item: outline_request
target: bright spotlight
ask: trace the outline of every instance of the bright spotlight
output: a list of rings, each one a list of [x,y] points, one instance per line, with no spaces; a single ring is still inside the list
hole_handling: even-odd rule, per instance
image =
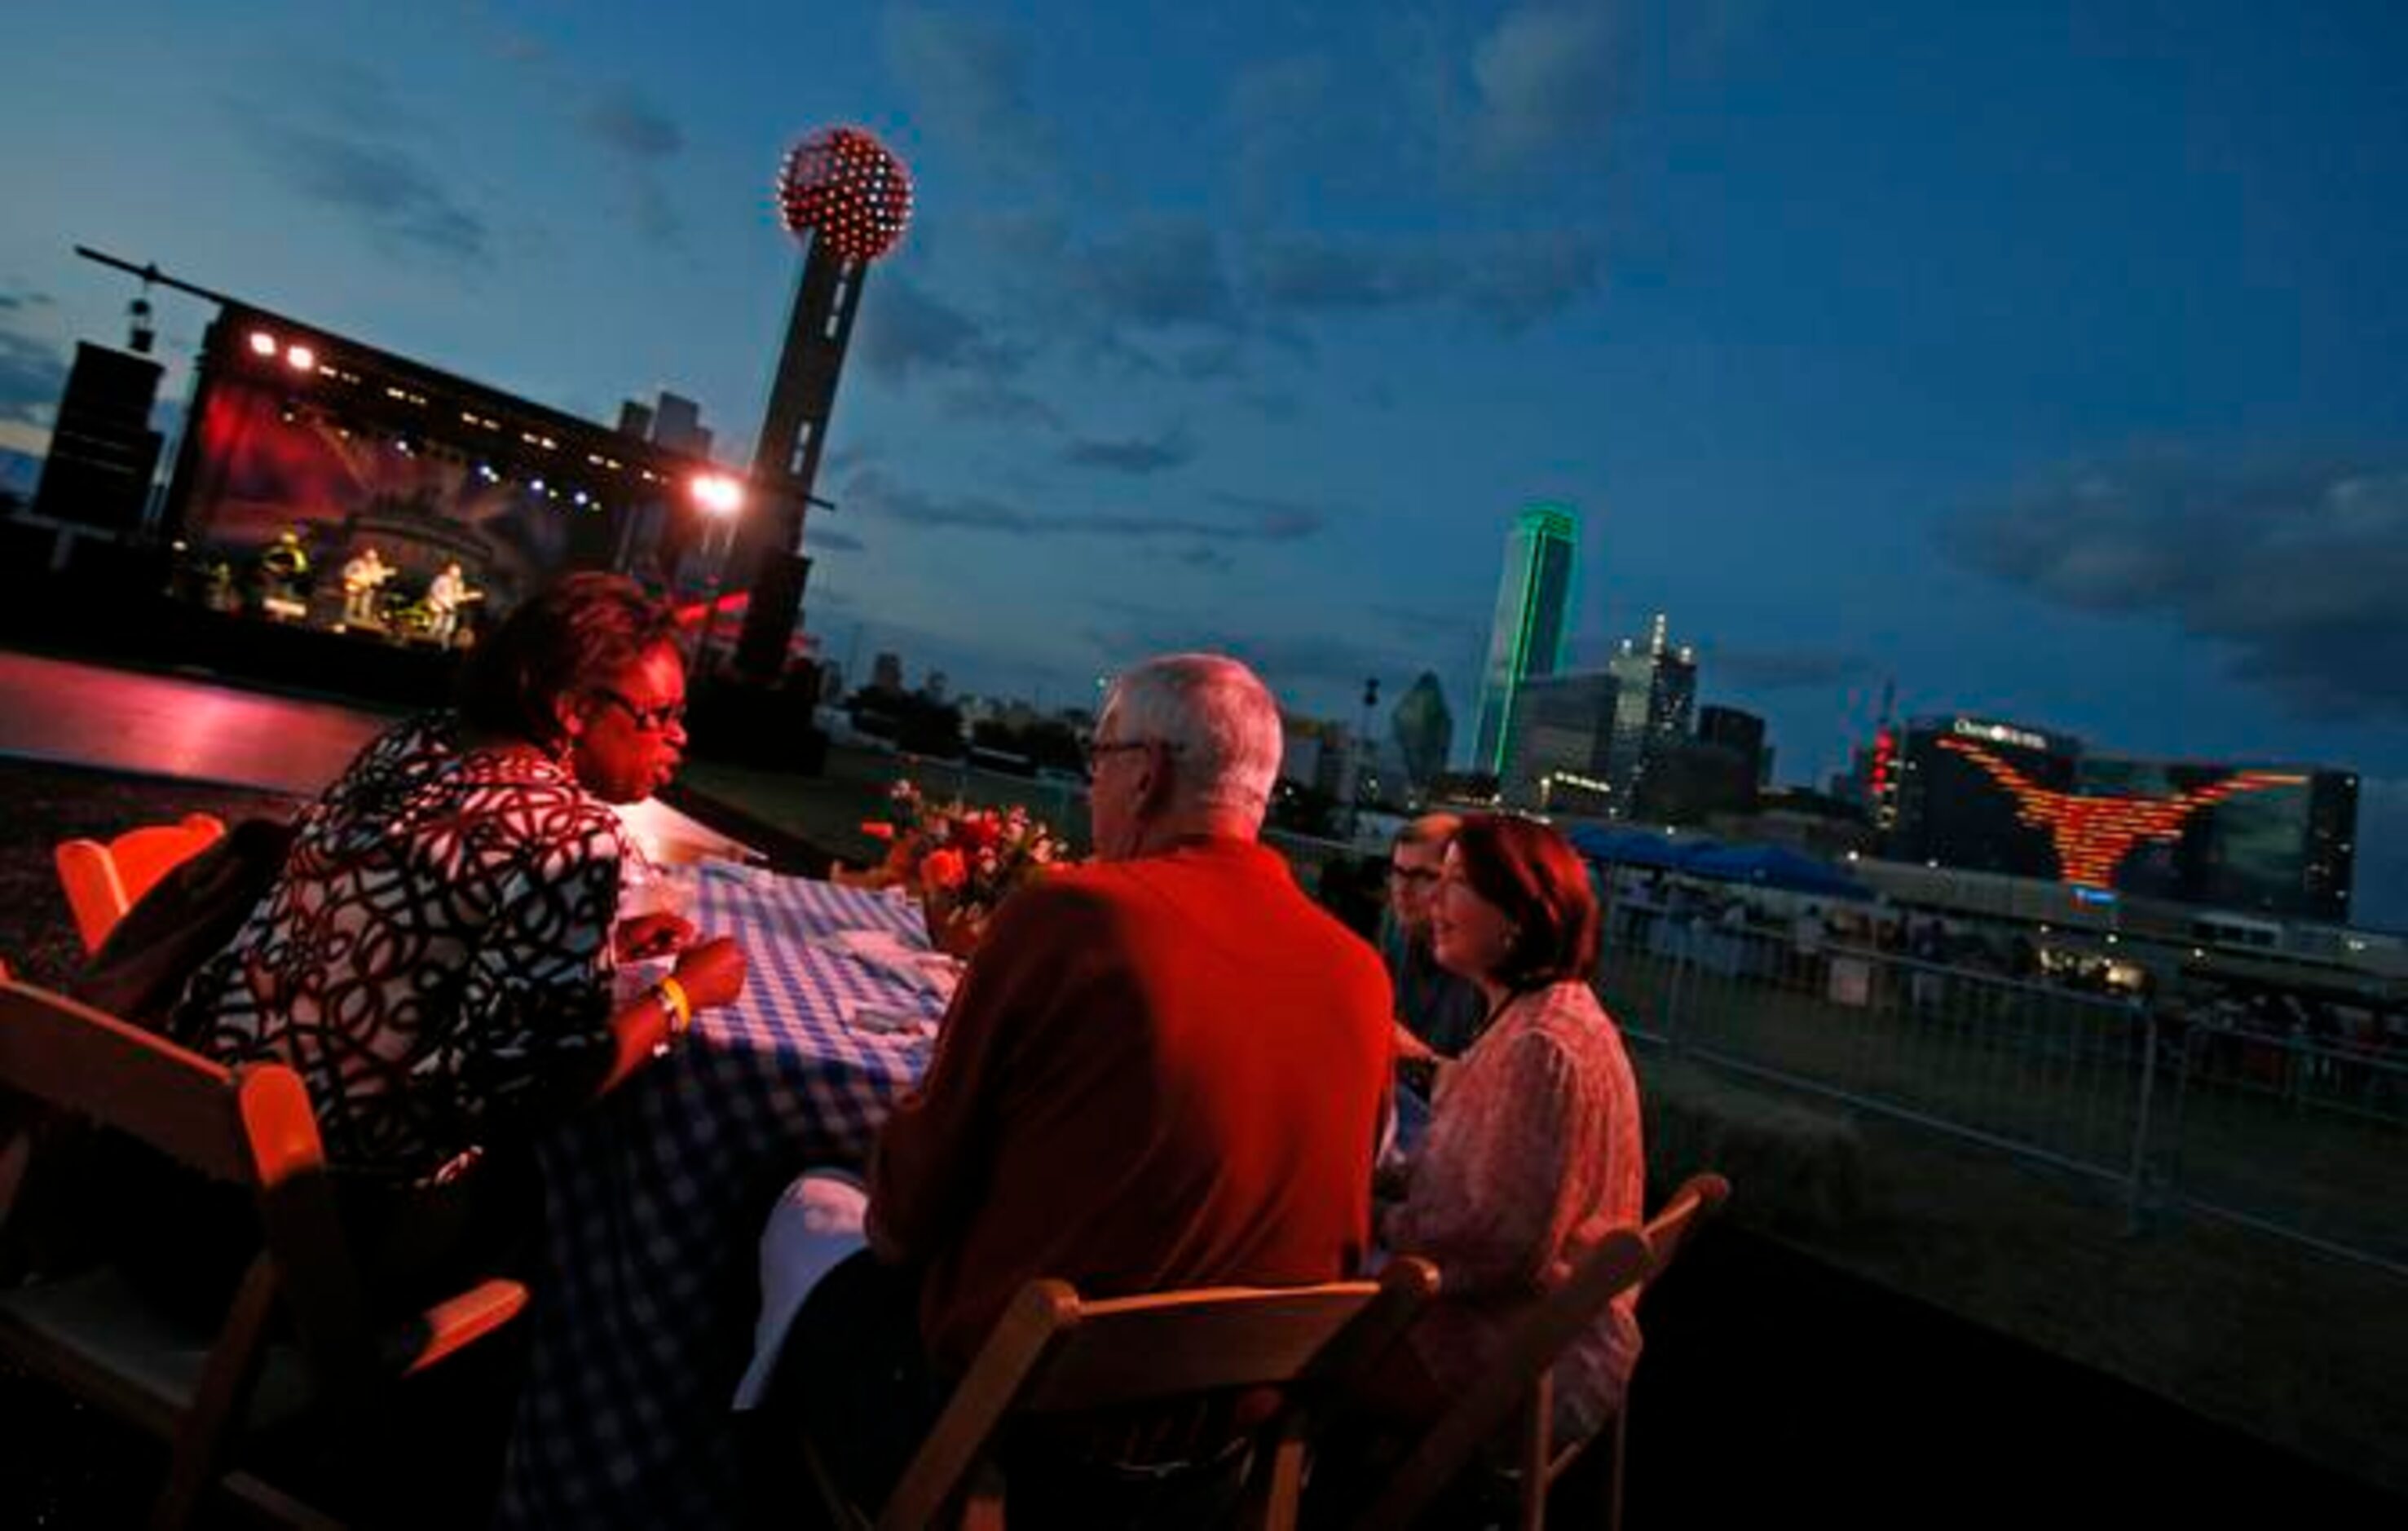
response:
[[[306,373],[315,369],[316,358],[313,349],[306,345],[294,344],[286,351],[285,357],[288,364],[294,370]]]
[[[265,330],[253,330],[249,336],[249,345],[254,354],[264,357],[273,357],[278,353],[279,346],[276,337]]]
[[[726,517],[740,509],[744,498],[742,487],[734,477],[723,474],[699,475],[692,481],[691,492],[697,505],[712,516]]]

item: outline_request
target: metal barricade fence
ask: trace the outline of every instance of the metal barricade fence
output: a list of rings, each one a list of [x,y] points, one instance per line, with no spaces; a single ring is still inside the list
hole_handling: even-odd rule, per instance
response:
[[[2036,984],[1745,923],[1677,891],[1664,903],[1626,896],[1609,904],[1597,989],[1630,1038],[2114,1182],[2135,1230],[2153,1209],[2196,1212],[2242,1223],[2408,1276],[2408,1204],[2397,1194],[2398,1166],[2408,1148],[2408,1061],[2355,1049],[2199,1027],[2150,1016],[2136,1001]]]
[[[2402,1198],[2401,1165],[2408,1151],[2408,1061],[2362,1050],[2237,1029],[2170,1025],[2166,1052],[2178,1080],[2169,1112],[2166,1196],[2182,1209],[2253,1225],[2408,1276],[2408,1198]]]
[[[2135,1194],[2149,1101],[2149,1031],[2138,1009],[2121,1000],[2062,991],[1714,918],[1702,908],[1661,907],[1622,900],[1613,910],[1598,988],[1626,1031],[1698,1057],[2126,1184]]]

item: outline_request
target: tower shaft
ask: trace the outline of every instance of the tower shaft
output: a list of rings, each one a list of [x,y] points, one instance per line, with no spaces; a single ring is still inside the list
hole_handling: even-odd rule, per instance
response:
[[[748,608],[735,659],[740,672],[767,678],[777,675],[800,616],[804,571],[796,565],[847,348],[867,269],[867,263],[839,256],[824,237],[810,239],[751,470],[755,494],[765,501],[747,513],[731,551],[728,584],[748,591]]]

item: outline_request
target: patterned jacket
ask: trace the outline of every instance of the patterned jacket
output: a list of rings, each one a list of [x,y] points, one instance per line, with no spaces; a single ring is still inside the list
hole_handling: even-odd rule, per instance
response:
[[[628,844],[617,815],[580,787],[564,766],[523,745],[463,749],[457,718],[438,713],[406,723],[375,740],[304,816],[280,876],[228,947],[195,974],[178,1009],[172,1031],[188,1045],[227,1062],[277,1058],[300,1071],[317,1109],[330,1160],[345,1168],[412,1178],[436,1176],[482,1144],[525,1130],[596,1088],[609,1063],[610,937]]]

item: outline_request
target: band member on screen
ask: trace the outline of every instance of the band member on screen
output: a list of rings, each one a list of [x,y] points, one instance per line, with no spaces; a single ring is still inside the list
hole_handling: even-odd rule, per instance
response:
[[[459,626],[461,607],[481,597],[482,593],[470,588],[458,561],[447,564],[429,587],[426,599],[433,612],[432,633],[438,646],[449,649]]]
[[[269,596],[290,600],[297,597],[299,585],[309,574],[310,563],[298,527],[283,531],[261,556],[260,569]]]
[[[373,622],[376,619],[377,591],[397,572],[394,565],[386,565],[376,548],[369,547],[347,562],[342,570],[342,582],[345,599],[344,620],[347,624]]]

